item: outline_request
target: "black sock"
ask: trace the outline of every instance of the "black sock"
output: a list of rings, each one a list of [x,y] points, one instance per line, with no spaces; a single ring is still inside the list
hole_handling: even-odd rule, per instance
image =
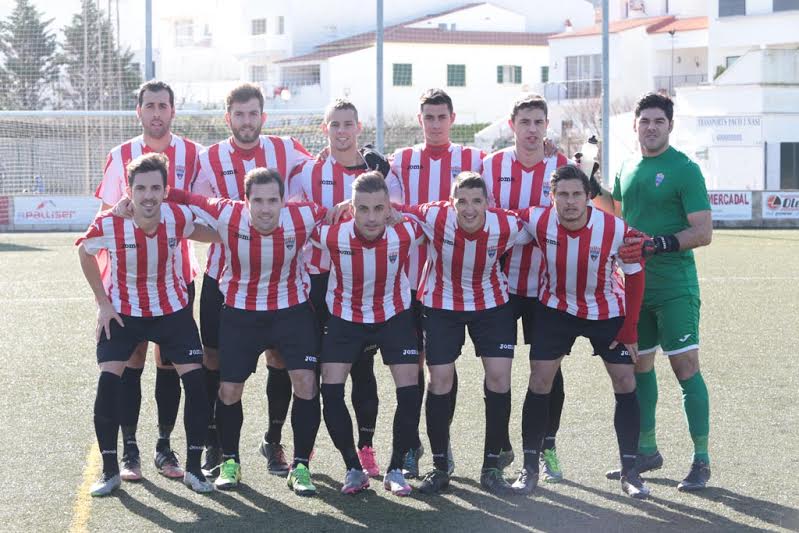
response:
[[[95,431],[103,463],[103,473],[110,475],[115,475],[119,473],[119,469],[117,457],[117,443],[119,427],[118,406],[118,396],[120,392],[120,378],[111,372],[101,372],[98,381],[94,411],[94,421]]]
[[[449,421],[450,426],[454,417],[457,401],[458,387],[459,381],[458,376],[457,369],[454,369],[453,380],[452,387],[449,394],[450,398],[450,414]]]
[[[344,384],[322,384],[321,389],[323,404],[323,412],[326,426],[334,444],[340,452],[348,470],[353,468],[361,470],[362,468],[355,449],[352,426],[352,421],[344,399]]]
[[[359,450],[365,446],[373,447],[373,439],[377,420],[379,403],[376,378],[374,372],[374,353],[369,353],[361,356],[351,367],[352,386],[351,399],[358,426],[358,445]]]
[[[243,412],[241,400],[229,406],[225,404],[218,398],[216,408],[217,424],[219,428],[219,434],[221,442],[223,461],[232,458],[240,464],[239,449],[240,434],[243,423]]]
[[[186,470],[201,477],[201,457],[207,435],[208,407],[207,393],[203,369],[199,368],[185,373],[180,377],[185,391],[184,414],[184,424],[186,435],[187,454],[186,459]]]
[[[208,431],[207,430],[206,445],[217,448],[221,447],[217,427],[215,412],[216,401],[218,394],[220,379],[220,370],[211,370],[204,366],[205,374],[205,378],[206,390],[209,408]]]
[[[640,423],[640,408],[636,391],[628,393],[615,393],[616,400],[614,418],[614,426],[616,431],[622,468],[622,473],[626,474],[628,470],[634,467],[637,455]]]
[[[507,424],[509,420],[510,406],[510,394],[491,391],[486,387],[484,390],[485,412],[485,431],[483,468],[496,468],[499,455],[503,444],[504,436],[507,432]]]
[[[448,470],[448,458],[447,454],[449,438],[449,424],[447,423],[450,410],[450,402],[449,393],[439,395],[431,393],[428,389],[426,401],[426,414],[427,432],[430,444],[435,469],[446,471]]]
[[[156,371],[155,396],[158,413],[158,423],[159,437],[155,450],[162,451],[170,447],[170,439],[171,433],[175,425],[180,404],[181,394],[180,378],[174,368],[162,368],[158,367]]]
[[[319,393],[312,399],[308,400],[302,399],[294,395],[292,410],[292,428],[294,436],[294,455],[292,469],[299,464],[303,464],[308,467],[309,459],[313,449],[321,420],[321,410]]]
[[[417,419],[420,421],[422,409],[424,405],[425,385],[425,374],[423,368],[420,367],[418,373],[419,399]],[[413,436],[411,447],[417,449],[422,446],[417,423],[417,429]]]
[[[119,401],[118,414],[118,418],[122,433],[123,439],[123,453],[127,450],[133,450],[138,451],[136,439],[136,434],[141,404],[141,380],[143,369],[139,369],[126,367],[121,377],[119,384],[120,389],[116,401]]]
[[[290,377],[288,371],[284,368],[280,369],[275,367],[267,366],[268,372],[266,388],[266,394],[268,405],[268,429],[264,436],[265,441],[269,443],[280,444],[282,440],[282,429],[287,417],[292,395],[292,389]]]
[[[556,436],[559,429],[562,411],[565,397],[563,376],[560,367],[555,376],[550,394],[550,401],[547,433],[544,439],[541,451],[553,449],[556,447]]]
[[[538,472],[539,468],[538,461],[542,443],[546,430],[548,422],[549,400],[549,394],[536,394],[528,389],[523,407],[522,422],[522,427],[524,462],[524,467],[530,472]]]
[[[418,385],[396,388],[397,407],[394,414],[393,426],[392,454],[388,470],[392,470],[401,468],[405,455],[413,444],[414,435],[418,434],[418,406],[421,402]]]

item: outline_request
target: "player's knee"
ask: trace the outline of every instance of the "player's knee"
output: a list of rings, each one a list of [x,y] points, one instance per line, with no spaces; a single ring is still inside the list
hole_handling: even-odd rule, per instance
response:
[[[634,373],[632,371],[628,372],[611,374],[611,379],[613,387],[615,393],[628,393],[633,392],[636,388],[636,382]]]
[[[429,368],[430,374],[429,391],[434,394],[441,395],[449,393],[453,385],[454,375],[453,369],[449,369],[433,366]]]
[[[148,344],[145,342],[137,345],[133,352],[128,360],[127,365],[132,368],[143,368],[145,364]]]
[[[126,365],[125,362],[117,361],[109,361],[107,362],[103,362],[98,364],[100,372],[108,372],[120,377],[121,377],[124,371]]]
[[[486,373],[485,380],[485,384],[489,391],[500,393],[506,393],[510,388],[510,373]]]
[[[317,381],[315,372],[312,370],[295,370],[290,373],[293,391],[296,396],[304,400],[309,400],[314,398],[317,393]]]
[[[232,405],[241,400],[243,389],[243,383],[221,382],[219,389],[219,399],[226,405]]]
[[[531,391],[537,394],[547,394],[551,391],[553,383],[553,377],[549,375],[545,375],[544,371],[538,370],[540,371],[533,371],[530,376],[528,386]]]
[[[214,370],[219,370],[219,360],[218,349],[205,346],[203,348],[203,364],[207,369]]]
[[[680,381],[685,380],[690,378],[699,371],[699,365],[698,350],[690,350],[690,351],[670,357],[670,362],[675,375]]]

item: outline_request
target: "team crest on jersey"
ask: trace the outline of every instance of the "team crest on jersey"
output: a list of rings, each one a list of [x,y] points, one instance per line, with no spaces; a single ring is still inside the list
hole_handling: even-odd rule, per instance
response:
[[[655,184],[658,188],[665,178],[664,174],[662,172],[658,172],[655,177]]]
[[[390,254],[389,252],[388,258],[389,260],[392,264],[396,262],[398,257],[398,253],[396,252],[391,252]]]
[[[286,249],[291,250],[294,248],[295,244],[296,241],[294,237],[287,237],[285,240]]]
[[[596,261],[600,255],[601,253],[601,248],[598,246],[591,246],[589,250],[589,255],[591,259],[591,260]]]
[[[548,184],[544,184],[542,188],[542,192],[544,197],[549,196],[550,192],[550,187]]]
[[[497,252],[499,248],[498,246],[493,246],[495,247],[489,247],[487,252],[489,257],[492,258],[494,258],[497,254]]]
[[[175,248],[177,245],[177,238],[173,237],[169,237],[167,240],[168,246],[170,248]]]
[[[185,166],[179,165],[178,164],[175,168],[175,172],[176,178],[182,180],[185,174]]]
[[[462,171],[462,168],[460,167],[452,167],[451,170],[451,174],[453,178],[456,178],[458,174]]]

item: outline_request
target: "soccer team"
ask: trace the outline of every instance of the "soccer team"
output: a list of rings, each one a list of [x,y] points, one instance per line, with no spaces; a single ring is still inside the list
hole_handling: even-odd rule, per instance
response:
[[[144,133],[111,150],[97,195],[103,208],[78,244],[81,267],[98,304],[97,359],[100,369],[93,420],[103,463],[102,477],[90,488],[92,496],[108,495],[126,481],[142,480],[141,455],[135,438],[141,402],[141,378],[148,342],[155,343],[158,438],[154,455],[155,469],[199,492],[236,488],[243,476],[239,448],[244,384],[266,353],[268,426],[260,446],[271,474],[286,476],[289,488],[301,496],[316,495],[309,467],[322,418],[345,466],[342,493],[362,492],[380,472],[373,442],[379,403],[373,363],[378,350],[397,387],[392,446],[383,488],[400,497],[412,492],[408,479],[422,478],[417,490],[428,495],[446,490],[456,465],[449,439],[471,439],[473,435],[449,435],[459,387],[456,366],[468,333],[484,368],[485,431],[480,486],[495,495],[532,494],[540,479],[551,484],[564,478],[555,446],[565,396],[561,362],[579,335],[587,338],[605,366],[616,398],[614,418],[621,468],[607,473],[631,497],[646,498],[650,491],[639,474],[662,467],[655,437],[656,381],[653,356],[660,345],[682,387],[686,416],[695,451],[689,474],[677,487],[681,490],[702,490],[710,478],[708,393],[699,369],[699,289],[691,248],[710,244],[712,225],[703,176],[696,165],[669,144],[674,109],[669,97],[647,93],[634,110],[642,155],[623,165],[611,194],[546,142],[547,102],[537,95],[515,101],[509,119],[515,145],[490,155],[449,141],[455,117],[451,98],[439,88],[423,92],[418,115],[425,143],[398,150],[390,160],[357,140],[362,128],[355,105],[339,98],[326,109],[322,127],[329,145],[314,158],[293,138],[262,134],[264,98],[258,85],[241,84],[227,95],[225,119],[232,136],[206,149],[171,132],[175,94],[165,82],[149,81],[139,89],[137,111]],[[530,376],[521,414],[523,463],[515,480],[507,481],[503,471],[516,460],[508,430],[511,413],[511,371],[520,318],[524,344],[529,344]],[[199,330],[192,315],[198,267],[190,241],[211,242],[202,282]],[[182,467],[170,443],[183,385],[186,459]],[[421,475],[419,423],[423,405],[433,469]],[[287,460],[281,433],[291,405],[293,457]],[[351,401],[357,424],[357,444],[344,394],[347,377],[352,377]],[[118,460],[117,441],[121,429],[124,454]]]

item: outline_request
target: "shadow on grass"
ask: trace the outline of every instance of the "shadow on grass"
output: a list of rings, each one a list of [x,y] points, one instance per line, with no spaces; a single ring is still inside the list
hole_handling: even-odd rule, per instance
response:
[[[0,242],[0,252],[30,252],[43,251],[47,250],[46,248],[24,245],[12,243],[6,243]]]
[[[799,507],[792,508],[773,502],[735,493],[720,487],[711,487],[703,491],[693,493],[699,499],[719,503],[739,513],[756,518],[769,524],[792,530],[799,530]]]

